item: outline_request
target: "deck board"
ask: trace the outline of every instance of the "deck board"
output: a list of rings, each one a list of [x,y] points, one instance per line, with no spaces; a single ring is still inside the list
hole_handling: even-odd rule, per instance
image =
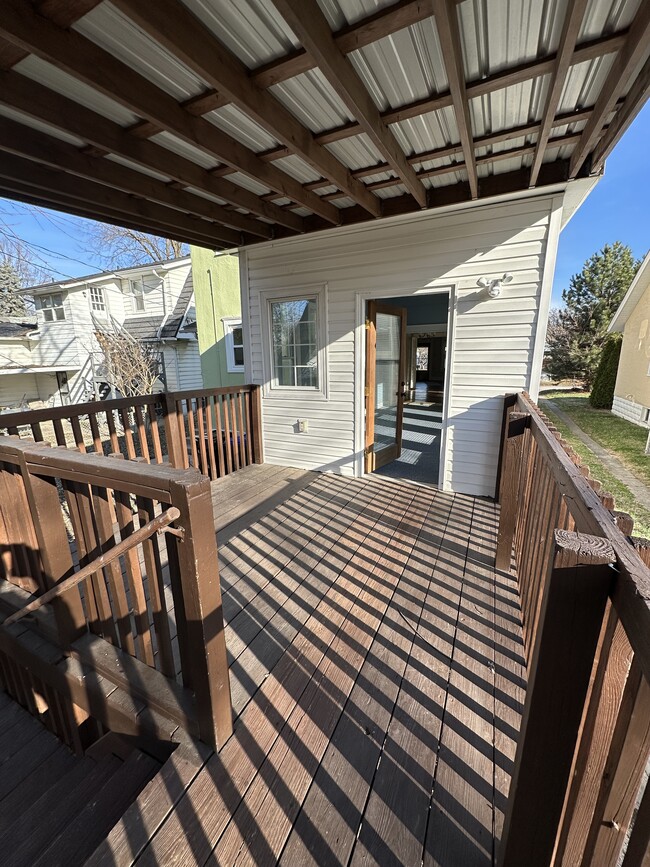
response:
[[[143,825],[136,833],[131,812],[116,829],[91,864],[137,865],[370,864],[492,865],[511,768],[524,688],[518,601],[513,580],[493,569],[497,511],[491,502],[380,478],[346,479],[335,475],[258,472],[243,474],[238,496],[235,473],[215,498],[233,496],[243,511],[219,504],[224,540],[217,533],[236,730],[221,752],[185,765],[179,777],[169,765],[166,784],[153,781],[137,803]]]

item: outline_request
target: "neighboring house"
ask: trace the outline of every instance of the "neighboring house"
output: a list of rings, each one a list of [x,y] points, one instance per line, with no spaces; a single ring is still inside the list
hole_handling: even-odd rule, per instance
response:
[[[34,365],[33,351],[38,341],[38,324],[35,315],[30,314],[23,317],[0,317],[0,408],[20,406],[35,395],[47,391],[53,372],[46,367]]]
[[[240,291],[239,258],[235,251],[217,252],[201,247],[191,246],[191,256],[198,329],[198,342],[201,360],[201,368],[205,387],[227,387],[244,383],[244,357]]]
[[[617,311],[609,327],[609,332],[622,332],[623,336],[612,409],[613,413],[643,427],[650,428],[650,252],[644,260]]]
[[[102,358],[94,333],[97,328],[122,327],[139,340],[152,344],[160,359],[160,389],[172,390],[202,388],[190,257],[97,274],[72,280],[29,287],[21,291],[34,298],[37,322],[1,342],[7,345],[0,358],[0,406],[9,407],[32,401],[43,401],[55,405],[80,402],[107,395],[110,390],[103,377]]]

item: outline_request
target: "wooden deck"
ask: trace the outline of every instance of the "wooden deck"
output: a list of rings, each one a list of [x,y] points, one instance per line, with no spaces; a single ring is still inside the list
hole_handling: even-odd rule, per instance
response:
[[[218,755],[187,742],[174,754],[88,863],[105,865],[276,864],[487,865],[494,864],[523,700],[524,674],[518,599],[513,579],[494,570],[496,507],[490,502],[375,477],[357,480],[264,466],[250,468],[213,485],[236,732]]]

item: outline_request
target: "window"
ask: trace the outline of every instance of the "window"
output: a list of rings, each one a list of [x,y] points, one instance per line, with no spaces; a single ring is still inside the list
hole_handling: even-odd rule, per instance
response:
[[[45,322],[61,321],[65,319],[65,313],[63,303],[63,295],[60,293],[54,293],[56,294],[44,295],[36,299],[37,305],[41,312]]]
[[[292,387],[315,389],[320,388],[319,375],[317,308],[317,301],[314,297],[292,300],[279,300],[270,302],[270,311],[272,346],[272,386],[281,388]]]
[[[240,319],[228,318],[223,318],[226,349],[227,369],[229,373],[238,373],[244,371],[244,357],[243,334],[242,323]]]
[[[130,281],[130,287],[132,298],[132,309],[134,313],[144,312],[145,310],[144,285],[141,279],[139,280],[134,280]]]
[[[106,306],[102,287],[96,286],[90,286],[90,299],[92,312],[103,314],[106,314]]]

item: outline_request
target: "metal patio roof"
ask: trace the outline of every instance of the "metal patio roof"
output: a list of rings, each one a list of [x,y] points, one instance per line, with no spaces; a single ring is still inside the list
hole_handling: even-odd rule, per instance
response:
[[[258,0],[4,0],[0,26],[0,195],[220,248],[558,182],[601,172],[604,160],[645,101],[650,83],[650,2],[642,0]]]

